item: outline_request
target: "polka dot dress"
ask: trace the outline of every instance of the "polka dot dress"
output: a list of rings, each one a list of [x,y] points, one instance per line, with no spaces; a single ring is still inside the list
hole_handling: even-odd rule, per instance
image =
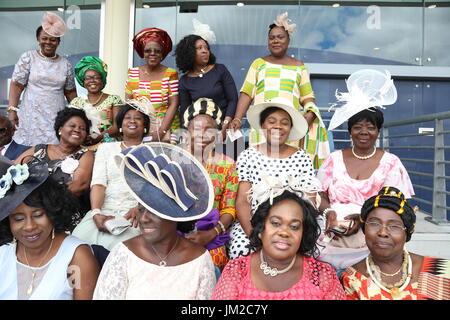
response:
[[[304,184],[307,177],[315,177],[313,165],[309,157],[304,150],[300,149],[287,158],[271,158],[266,156],[255,148],[251,147],[242,152],[239,156],[236,164],[239,176],[239,181],[246,181],[252,184],[256,184],[261,182],[264,175],[281,178],[288,184],[288,176],[292,176],[297,179],[300,184]],[[239,257],[244,256],[250,253],[247,247],[249,241],[238,220],[232,226],[230,234],[231,239],[228,243],[228,254],[230,259],[235,259]],[[255,208],[255,203],[252,201],[251,207],[253,212]]]

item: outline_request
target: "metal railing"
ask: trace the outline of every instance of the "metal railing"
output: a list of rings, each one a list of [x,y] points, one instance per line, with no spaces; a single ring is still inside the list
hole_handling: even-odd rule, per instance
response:
[[[428,163],[433,165],[433,173],[408,170],[408,174],[432,178],[432,187],[413,183],[414,188],[432,192],[432,199],[425,199],[415,196],[412,199],[418,202],[430,205],[432,209],[431,216],[424,218],[428,221],[440,225],[450,225],[450,221],[447,218],[447,212],[450,208],[447,204],[447,197],[450,193],[446,188],[446,182],[450,177],[445,175],[445,166],[450,163],[445,158],[445,150],[450,149],[450,146],[445,146],[444,139],[445,134],[450,134],[450,130],[444,130],[443,120],[450,119],[450,111],[431,114],[400,121],[389,122],[383,125],[381,137],[383,150],[400,150],[404,149],[411,150],[433,150],[433,159],[399,158],[404,162]],[[390,131],[394,128],[410,125],[413,128],[417,128],[413,125],[421,124],[427,122],[434,122],[434,132],[420,133],[412,133],[396,135],[390,135]],[[416,138],[424,136],[434,137],[434,145],[418,144]],[[404,138],[411,145],[397,145],[392,143],[393,139]]]

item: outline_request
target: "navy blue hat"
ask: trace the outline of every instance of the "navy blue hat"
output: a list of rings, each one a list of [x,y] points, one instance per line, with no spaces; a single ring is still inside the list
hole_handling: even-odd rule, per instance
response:
[[[25,164],[21,165],[14,165],[7,157],[0,156],[0,217],[0,221],[7,217],[11,212],[21,204],[24,200],[29,195],[45,181],[49,177],[49,173],[47,164],[39,161],[34,164],[29,165]]]
[[[188,221],[200,219],[208,214],[212,209],[214,201],[214,195],[212,183],[208,173],[203,167],[201,163],[188,152],[179,147],[164,143],[154,142],[124,150],[120,155],[116,156],[116,161],[126,185],[131,193],[137,200],[141,204],[154,214],[164,219],[174,221]]]

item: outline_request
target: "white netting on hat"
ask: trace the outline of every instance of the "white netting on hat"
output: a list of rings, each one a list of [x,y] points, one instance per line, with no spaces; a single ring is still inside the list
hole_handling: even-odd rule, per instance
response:
[[[397,92],[389,71],[382,72],[371,69],[363,69],[353,73],[346,81],[348,92],[340,92],[336,91],[337,102],[331,105],[330,110],[338,105],[342,105],[340,108],[336,109],[330,122],[328,130],[331,130],[337,127],[354,115],[361,111],[374,107],[384,108],[384,106],[394,104],[397,99]]]

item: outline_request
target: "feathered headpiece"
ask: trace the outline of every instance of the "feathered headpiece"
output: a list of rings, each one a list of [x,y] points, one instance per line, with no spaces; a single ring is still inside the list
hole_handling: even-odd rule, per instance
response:
[[[211,30],[209,25],[201,23],[200,21],[194,18],[192,21],[193,21],[194,31],[193,33],[201,37],[205,40],[210,44],[214,44],[216,42],[216,38],[215,33]]]
[[[254,202],[255,206],[254,212],[263,203],[269,200],[272,206],[273,199],[288,191],[294,193],[306,201],[308,201],[316,208],[320,206],[321,199],[318,193],[321,191],[321,183],[316,177],[302,177],[302,180],[306,180],[301,184],[299,184],[297,179],[292,176],[287,176],[287,185],[285,182],[285,178],[281,177],[273,177],[269,175],[264,175],[259,183],[253,185],[251,189],[247,192],[249,199]],[[311,194],[317,194],[312,197]]]
[[[337,127],[356,114],[366,109],[377,107],[384,109],[383,105],[391,105],[395,103],[397,99],[397,92],[389,71],[382,72],[371,69],[363,69],[353,73],[346,81],[348,92],[340,92],[336,91],[337,102],[332,104],[329,111],[338,105],[343,104],[340,108],[335,111],[329,125],[328,130],[332,130]]]
[[[275,25],[280,26],[278,27],[283,27],[289,35],[291,35],[295,32],[296,28],[296,24],[290,22],[293,22],[289,19],[288,18],[288,14],[286,11],[285,13],[279,14],[276,19],[277,20],[274,20]]]
[[[150,117],[151,117],[155,116],[156,112],[155,108],[148,98],[144,96],[142,96],[137,98],[133,99],[126,100],[125,102],[136,109],[138,111]]]
[[[63,19],[61,18],[57,15],[51,12],[46,12],[43,17],[41,24],[42,27],[45,32],[51,36],[56,37],[62,37],[65,33],[67,29],[67,27]]]

